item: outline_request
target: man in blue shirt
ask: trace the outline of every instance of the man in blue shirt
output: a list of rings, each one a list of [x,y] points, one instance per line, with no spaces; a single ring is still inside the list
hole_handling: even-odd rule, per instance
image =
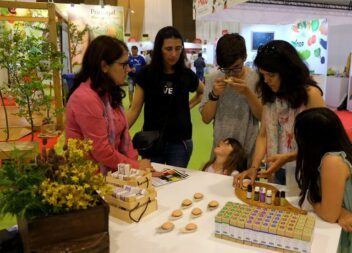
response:
[[[196,69],[196,74],[201,81],[204,82],[204,69],[206,66],[204,59],[202,56],[202,53],[198,53],[198,57],[194,62],[194,66]]]
[[[137,46],[133,46],[131,47],[132,55],[130,55],[128,61],[129,61],[129,65],[131,69],[131,70],[128,75],[128,84],[129,96],[129,100],[130,106],[132,103],[134,90],[135,82],[135,78],[140,69],[146,64],[144,57],[140,55],[138,55],[138,48]]]

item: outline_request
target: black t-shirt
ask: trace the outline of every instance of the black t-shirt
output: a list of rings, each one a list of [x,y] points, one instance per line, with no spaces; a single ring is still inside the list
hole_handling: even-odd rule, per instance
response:
[[[191,69],[184,69],[183,73],[164,74],[158,75],[152,73],[150,65],[148,65],[140,70],[136,77],[136,82],[144,91],[144,121],[143,130],[162,130],[167,119],[164,135],[166,141],[178,141],[191,139],[192,135],[192,127],[189,104],[189,92],[193,92],[197,90],[199,79]]]

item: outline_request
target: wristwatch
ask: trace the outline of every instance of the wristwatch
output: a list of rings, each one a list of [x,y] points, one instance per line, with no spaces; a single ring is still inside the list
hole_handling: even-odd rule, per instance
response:
[[[208,98],[209,100],[213,101],[217,101],[219,98],[219,96],[215,95],[212,90],[210,93],[209,91]]]

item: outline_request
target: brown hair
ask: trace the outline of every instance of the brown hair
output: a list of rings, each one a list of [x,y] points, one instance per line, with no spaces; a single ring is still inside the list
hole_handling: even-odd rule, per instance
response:
[[[240,142],[233,138],[227,138],[223,140],[223,142],[228,143],[232,146],[233,150],[228,156],[228,157],[223,167],[223,171],[226,172],[227,175],[231,175],[233,171],[237,170],[237,171],[241,172],[247,169],[247,160],[244,149],[243,148]],[[214,155],[214,158],[207,162],[202,169],[202,171],[205,171],[205,169],[215,162],[216,158]]]

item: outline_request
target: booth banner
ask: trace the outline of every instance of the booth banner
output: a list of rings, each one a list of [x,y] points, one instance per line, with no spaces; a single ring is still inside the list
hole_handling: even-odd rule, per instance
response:
[[[41,22],[32,22],[29,26],[28,22],[20,21],[2,20],[4,21],[0,21],[0,32],[2,32],[2,30],[9,30],[13,29],[15,24],[16,24],[18,29],[20,29],[24,31],[28,34],[32,34],[35,36],[43,36],[43,34],[41,30],[41,28],[45,28],[45,23]],[[48,16],[48,10],[39,9],[35,9],[13,8],[0,8],[0,16],[4,16],[9,17],[13,16],[27,18],[47,18]],[[29,29],[33,26],[38,28],[40,29]]]
[[[211,14],[217,12],[222,11],[225,9],[232,7],[236,5],[248,1],[246,0],[193,0],[193,17],[194,19]]]
[[[290,37],[289,40],[296,49],[300,55],[301,59],[307,64],[312,74],[319,74],[326,75],[327,69],[327,63],[328,31],[328,23],[326,18],[324,19],[317,19],[306,21],[301,21],[294,24],[291,27]]]
[[[82,61],[83,55],[90,41],[97,37],[101,35],[107,35],[118,38],[123,41],[124,39],[124,13],[122,7],[110,6],[104,6],[104,9],[100,6],[94,5],[74,4],[76,5],[66,4],[55,4],[60,14],[67,20],[71,23],[75,25],[79,31],[83,31],[85,27],[88,27],[89,32],[83,36],[83,42],[77,46],[77,52],[81,52],[72,57],[72,63],[74,67],[73,72],[78,70]]]
[[[208,15],[212,13],[213,0],[193,0],[193,8],[194,12],[193,16],[195,19],[200,17]],[[217,2],[217,0],[214,0],[214,2]]]
[[[71,22],[75,24],[79,27],[83,27],[86,25],[88,25],[90,33],[91,39],[92,39],[100,35],[108,35],[123,40],[124,38],[124,13],[122,7],[114,6],[104,6],[104,8],[100,7],[102,6],[93,5],[75,4],[77,5],[65,4],[56,4],[57,7],[62,14]]]
[[[9,8],[1,7],[0,10],[0,16],[11,16],[30,17],[48,17],[48,10],[40,9],[34,9],[16,8]]]

